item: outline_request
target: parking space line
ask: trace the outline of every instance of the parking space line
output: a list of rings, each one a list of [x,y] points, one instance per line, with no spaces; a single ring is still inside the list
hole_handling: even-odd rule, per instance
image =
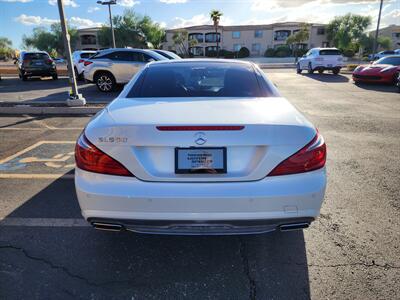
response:
[[[0,160],[0,164],[3,164],[25,153],[43,144],[74,144],[77,142],[73,141],[40,141],[36,143],[14,154],[2,160]]]
[[[90,224],[85,220],[81,218],[24,218],[10,217],[6,217],[0,220],[0,226],[11,226],[34,227],[90,227]]]
[[[7,173],[2,173],[4,174],[0,174],[0,179],[74,179],[74,174],[25,174],[21,174],[15,173],[17,174]]]

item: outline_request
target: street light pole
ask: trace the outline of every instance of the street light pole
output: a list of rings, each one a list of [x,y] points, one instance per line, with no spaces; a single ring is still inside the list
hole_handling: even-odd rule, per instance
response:
[[[115,48],[116,48],[115,37],[113,25],[112,18],[111,5],[115,5],[116,4],[116,0],[111,0],[109,1],[97,1],[98,4],[104,5],[108,5],[109,13],[109,18],[111,30],[112,40],[112,47]]]
[[[375,33],[375,37],[373,45],[373,59],[375,59],[375,55],[377,51],[377,44],[379,30],[380,24],[381,14],[383,2],[383,0],[381,0],[380,3],[379,13],[378,18],[376,31]]]
[[[64,9],[62,0],[57,0],[60,17],[61,28],[64,42],[64,46],[67,58],[67,67],[69,76],[69,80],[71,87],[71,92],[67,101],[67,106],[82,106],[86,104],[86,100],[82,96],[82,94],[79,94],[78,89],[76,82],[75,72],[74,70],[71,52],[70,41],[70,37],[68,33],[67,26],[64,13]]]

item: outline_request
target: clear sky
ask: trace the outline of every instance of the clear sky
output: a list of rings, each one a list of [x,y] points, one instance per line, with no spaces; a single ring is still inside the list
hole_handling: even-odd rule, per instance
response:
[[[222,25],[253,24],[267,24],[275,22],[292,21],[304,21],[318,23],[328,23],[335,15],[342,15],[348,12],[365,15],[370,15],[373,19],[372,28],[376,26],[379,4],[379,0],[117,0],[118,5],[112,7],[114,14],[122,14],[125,9],[131,9],[140,14],[147,15],[167,28],[171,28],[201,24],[210,24],[208,13],[213,9],[217,9],[223,12]],[[48,26],[59,18],[56,0],[0,0],[0,36],[5,36],[12,40],[14,47],[20,48],[23,34],[30,34],[35,26]],[[71,25],[80,28],[97,26],[108,21],[108,12],[105,6],[98,5],[95,0],[63,0],[66,10],[66,15]],[[382,26],[393,24],[400,25],[400,0],[384,0],[382,19]]]

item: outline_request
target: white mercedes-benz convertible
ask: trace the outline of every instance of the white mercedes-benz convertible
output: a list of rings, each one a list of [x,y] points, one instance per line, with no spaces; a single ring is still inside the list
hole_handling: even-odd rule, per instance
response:
[[[252,63],[226,60],[196,59],[190,60],[170,60],[150,63],[132,78],[118,97],[90,121],[77,141],[75,153],[76,161],[75,182],[78,199],[84,218],[98,229],[119,231],[124,229],[136,232],[166,234],[240,234],[269,232],[277,229],[282,231],[306,228],[318,216],[324,196],[326,184],[326,146],[323,138],[316,128],[280,94],[262,71]]]

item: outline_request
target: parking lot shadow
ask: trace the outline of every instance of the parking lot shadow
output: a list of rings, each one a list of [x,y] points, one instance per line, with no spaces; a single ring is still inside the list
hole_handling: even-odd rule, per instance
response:
[[[0,274],[0,289],[4,298],[27,298],[35,294],[39,298],[50,294],[53,298],[134,299],[206,299],[310,299],[308,271],[304,237],[302,232],[274,233],[250,236],[170,236],[144,235],[127,232],[108,232],[96,231],[90,227],[42,226],[0,226],[0,266],[3,270]],[[29,218],[50,219],[79,218],[80,213],[72,180],[60,179],[55,181],[17,208],[7,218]]]
[[[357,83],[356,86],[362,89],[367,90],[383,92],[390,93],[398,93],[398,88],[393,84],[388,84],[370,83]]]
[[[68,78],[64,77],[54,80],[50,78],[31,78],[27,81],[22,81],[21,79],[14,77],[4,77],[0,83],[0,102],[17,102],[22,104],[33,103],[42,103],[63,102],[67,99],[70,88]],[[100,92],[94,84],[90,84],[80,81],[78,84],[79,93],[83,94],[86,99],[87,103],[110,103],[122,90],[122,86],[118,86],[114,92],[106,93]]]
[[[332,83],[339,83],[348,82],[350,79],[346,76],[340,74],[336,75],[328,73],[324,73],[322,74],[302,74],[305,76],[309,78],[323,82]]]

